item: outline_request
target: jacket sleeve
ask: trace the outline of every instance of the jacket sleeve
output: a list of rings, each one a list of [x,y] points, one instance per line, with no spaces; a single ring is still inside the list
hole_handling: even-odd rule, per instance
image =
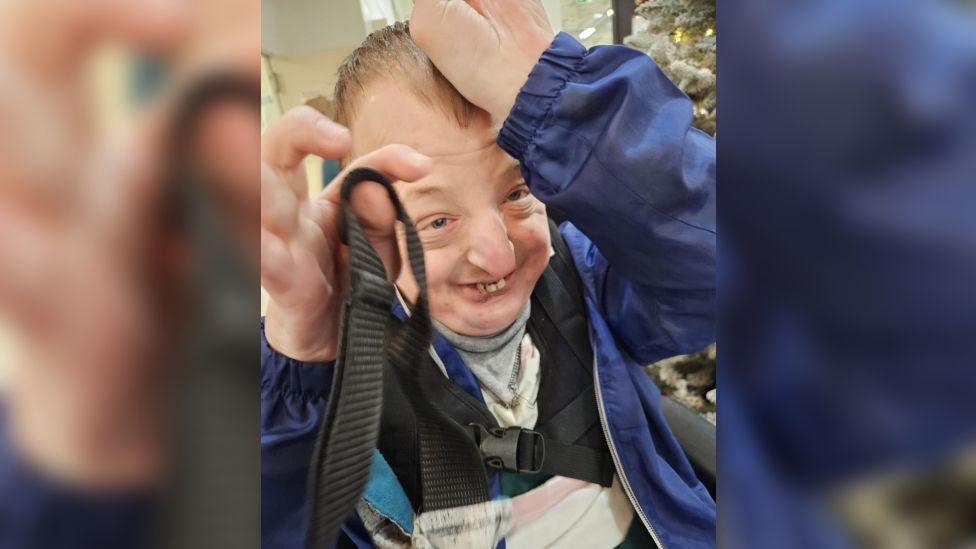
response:
[[[499,135],[498,144],[520,162],[525,180],[534,195],[568,221],[560,228],[572,250],[581,276],[623,348],[637,361],[647,364],[668,356],[695,351],[714,340],[715,281],[715,140],[691,126],[693,104],[644,53],[622,46],[602,46],[587,50],[567,33],[559,33],[533,69]]]
[[[302,549],[305,545],[306,519],[306,501],[309,467],[318,430],[324,416],[333,378],[334,362],[301,362],[279,353],[269,345],[264,332],[264,323],[262,318],[261,327],[261,482],[262,548],[267,549]],[[357,535],[360,528],[356,520],[350,519],[343,529],[338,547],[371,547],[370,543]]]

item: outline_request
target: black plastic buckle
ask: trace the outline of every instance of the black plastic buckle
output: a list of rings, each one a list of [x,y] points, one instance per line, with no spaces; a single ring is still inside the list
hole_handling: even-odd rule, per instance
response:
[[[476,423],[470,424],[474,429],[475,442],[478,446],[487,465],[494,468],[517,473],[539,473],[545,458],[545,440],[542,434],[535,431],[518,427],[501,428],[497,427],[489,427]],[[520,444],[532,444],[530,451],[532,463],[528,464],[519,464]],[[522,434],[532,438],[522,439]]]

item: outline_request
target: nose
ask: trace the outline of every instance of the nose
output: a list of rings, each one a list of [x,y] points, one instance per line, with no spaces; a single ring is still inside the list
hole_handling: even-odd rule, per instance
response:
[[[508,232],[503,220],[495,211],[476,220],[470,236],[467,258],[470,263],[488,274],[490,278],[499,279],[513,271],[516,264],[514,246],[509,237]]]

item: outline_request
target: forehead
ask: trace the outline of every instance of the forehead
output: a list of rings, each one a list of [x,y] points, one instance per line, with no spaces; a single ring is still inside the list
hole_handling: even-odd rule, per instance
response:
[[[489,181],[502,181],[517,173],[514,160],[496,144],[497,132],[492,129],[487,113],[480,111],[465,128],[460,127],[453,117],[423,101],[404,85],[387,79],[370,83],[350,123],[353,142],[350,156],[354,159],[389,144],[399,143],[408,145],[432,158],[434,166],[431,174],[422,180],[410,185],[421,188],[454,182]]]
[[[483,149],[495,143],[496,134],[492,129],[487,114],[480,110],[465,128],[460,127],[453,118],[441,109],[428,104],[414,94],[405,84],[389,79],[380,79],[369,83],[364,95],[360,100],[350,126],[353,139],[351,155],[355,158],[389,144],[398,143],[408,145],[429,156],[435,157],[460,155]]]

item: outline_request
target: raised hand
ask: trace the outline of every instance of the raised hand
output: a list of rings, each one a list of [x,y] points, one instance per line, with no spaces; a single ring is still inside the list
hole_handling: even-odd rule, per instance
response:
[[[532,68],[550,44],[554,35],[541,2],[537,0],[416,0],[410,21],[410,35],[448,80],[471,102],[490,113],[495,124],[501,124],[507,117]]]
[[[306,361],[324,361],[334,359],[337,352],[339,318],[344,291],[345,252],[338,239],[338,198],[342,181],[350,169],[366,166],[379,170],[391,179],[410,182],[426,175],[432,166],[429,158],[404,145],[389,145],[365,155],[353,162],[316,197],[309,197],[302,160],[310,153],[326,158],[339,158],[348,152],[351,142],[348,130],[311,108],[302,106],[290,111],[268,128],[262,140],[262,283],[269,295],[265,324],[266,337],[273,348],[289,357]],[[394,210],[381,186],[366,184],[356,188],[353,199],[354,207],[367,236],[386,264],[392,280],[396,278],[400,265],[394,228]]]

